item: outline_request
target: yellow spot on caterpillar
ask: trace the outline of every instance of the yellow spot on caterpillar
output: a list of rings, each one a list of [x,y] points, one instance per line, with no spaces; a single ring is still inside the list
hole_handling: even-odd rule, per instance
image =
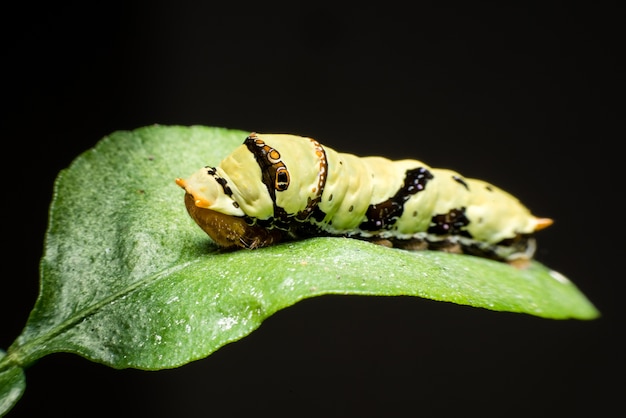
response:
[[[536,221],[535,231],[538,231],[546,228],[553,224],[553,219],[549,218],[537,218]]]
[[[270,162],[276,162],[280,159],[280,155],[277,150],[271,149],[268,155]]]
[[[209,208],[211,204],[208,200],[199,198],[194,200],[194,202],[197,207],[202,208]]]

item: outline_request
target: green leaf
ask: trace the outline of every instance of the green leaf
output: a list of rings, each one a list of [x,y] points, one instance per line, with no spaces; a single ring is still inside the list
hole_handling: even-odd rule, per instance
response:
[[[152,126],[130,131],[115,132],[78,157],[71,166],[60,173],[56,181],[41,267],[41,292],[24,330],[0,362],[0,371],[9,374],[15,365],[25,367],[44,355],[56,352],[72,352],[116,368],[158,369],[175,367],[207,356],[225,344],[240,339],[257,328],[266,317],[305,298],[324,294],[409,295],[502,311],[519,312],[553,319],[594,319],[600,314],[572,282],[538,263],[525,270],[480,258],[436,252],[408,252],[343,238],[319,238],[262,249],[225,252],[218,250],[187,214],[183,201],[184,191],[174,184],[175,177],[185,177],[203,165],[215,165],[243,141],[248,132],[207,127]]]

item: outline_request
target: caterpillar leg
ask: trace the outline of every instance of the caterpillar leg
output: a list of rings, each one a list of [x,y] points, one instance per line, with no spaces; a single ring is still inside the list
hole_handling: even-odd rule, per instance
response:
[[[502,244],[509,249],[505,251],[497,245],[488,246],[471,240],[461,241],[454,239],[436,239],[416,238],[404,240],[380,238],[368,238],[367,241],[390,248],[396,248],[411,251],[419,251],[426,250],[441,251],[456,254],[466,254],[494,260],[506,263],[516,268],[522,269],[528,267],[535,251],[535,240],[527,236],[521,235],[508,242]]]
[[[521,258],[517,259],[511,260],[506,261],[506,263],[518,269],[525,269],[529,267],[530,265],[530,259],[526,258]]]
[[[394,247],[393,242],[387,239],[373,239],[369,241],[377,245],[379,245],[390,248],[392,248]]]

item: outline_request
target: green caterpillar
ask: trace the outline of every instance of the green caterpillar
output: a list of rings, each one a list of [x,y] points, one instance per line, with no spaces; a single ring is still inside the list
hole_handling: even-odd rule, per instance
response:
[[[186,179],[177,178],[176,183],[185,190],[185,203],[190,216],[221,247],[260,248],[283,241],[318,236],[346,236],[410,250],[431,249],[470,254],[513,263],[529,261],[536,250],[533,233],[552,224],[552,219],[536,217],[512,195],[482,180],[465,178],[455,171],[432,168],[420,161],[407,159],[394,161],[381,157],[361,157],[335,151],[311,138],[284,134],[252,134],[216,167],[205,166]]]

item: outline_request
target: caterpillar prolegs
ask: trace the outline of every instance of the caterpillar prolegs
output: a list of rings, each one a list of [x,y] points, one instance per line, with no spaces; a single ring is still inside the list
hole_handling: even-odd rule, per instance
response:
[[[393,247],[413,250],[430,249],[469,254],[513,263],[529,261],[536,251],[533,233],[552,224],[552,219],[536,217],[512,195],[482,180],[466,178],[453,170],[432,168],[420,161],[409,159],[394,161],[381,157],[361,157],[336,151],[311,138],[285,134],[252,134],[216,167],[205,166],[186,179],[177,178],[176,183],[185,190],[185,203],[190,216],[221,247],[260,248],[283,241],[318,236],[342,236],[362,239]]]

